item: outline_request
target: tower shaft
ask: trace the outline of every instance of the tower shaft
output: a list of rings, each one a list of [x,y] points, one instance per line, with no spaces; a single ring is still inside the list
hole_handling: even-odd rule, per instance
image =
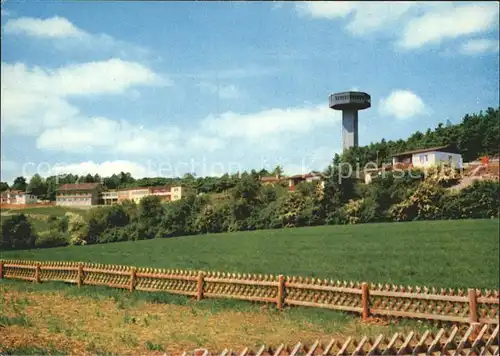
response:
[[[344,151],[352,147],[358,147],[358,110],[350,109],[343,109],[342,112],[342,136],[343,144],[342,146]]]

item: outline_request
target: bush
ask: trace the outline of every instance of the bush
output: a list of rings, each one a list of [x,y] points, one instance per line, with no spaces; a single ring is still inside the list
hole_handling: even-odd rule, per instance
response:
[[[228,231],[227,230],[229,226],[228,221],[230,218],[230,211],[228,205],[223,205],[220,207],[215,207],[212,205],[206,205],[202,210],[196,217],[194,225],[196,232],[204,234],[207,233],[215,233]]]
[[[69,244],[69,236],[59,231],[50,230],[48,231],[44,231],[38,234],[38,237],[36,238],[35,245],[38,248],[47,248],[51,247],[64,246]]]
[[[2,250],[13,249],[23,249],[35,247],[36,236],[30,223],[24,214],[19,214],[17,215],[13,215],[6,217],[2,217],[0,229],[0,246]]]
[[[428,168],[425,173],[426,175],[426,180],[436,183],[443,187],[449,187],[454,185],[458,183],[460,179],[460,175],[458,171],[452,167],[446,166],[434,166]]]
[[[83,245],[87,244],[86,238],[88,234],[86,229],[88,228],[84,219],[81,215],[75,213],[67,212],[65,215],[68,221],[68,231],[70,238],[70,244],[75,245]]]
[[[106,243],[119,242],[131,240],[137,240],[137,233],[136,235],[137,229],[132,225],[125,227],[113,227],[106,230],[99,236],[97,242],[100,243]]]
[[[393,205],[390,210],[391,217],[396,221],[421,220],[426,220],[424,219],[433,220],[439,218],[441,212],[439,204],[445,191],[436,183],[431,180],[422,182],[414,193],[407,199],[400,203]]]
[[[356,200],[351,200],[340,209],[338,213],[338,221],[345,224],[351,224],[366,223],[371,222],[375,220],[377,216],[378,206],[377,202],[369,198],[364,199]]]
[[[450,193],[442,197],[440,204],[441,208],[441,218],[450,219],[479,218],[490,218],[499,217],[499,213],[500,205],[499,201],[500,195],[500,188],[498,182],[476,181],[473,185],[464,189],[457,193]]]

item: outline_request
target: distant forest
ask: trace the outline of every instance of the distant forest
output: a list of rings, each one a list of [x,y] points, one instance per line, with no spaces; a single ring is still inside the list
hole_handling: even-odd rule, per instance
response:
[[[409,150],[438,146],[451,145],[455,146],[461,153],[465,162],[473,160],[483,155],[498,155],[500,151],[500,134],[499,109],[489,108],[484,112],[480,112],[476,114],[467,114],[458,125],[449,125],[439,123],[434,130],[429,129],[424,133],[418,131],[405,140],[387,141],[383,139],[379,142],[365,146],[349,149],[341,155],[335,155],[334,161],[347,162],[354,165],[358,163],[362,166],[368,162],[389,163],[393,154]],[[184,185],[194,188],[203,193],[219,193],[235,187],[239,179],[239,174],[226,174],[220,177],[196,177],[192,174],[186,174],[182,177],[172,178],[165,178],[161,177],[136,179],[129,173],[122,172],[108,177],[101,178],[98,174],[81,176],[70,174],[58,178],[59,184],[81,182],[103,182],[105,188],[110,189],[166,185]],[[0,182],[0,192],[10,188],[30,192],[44,199],[55,200],[57,185],[56,176],[51,176],[44,179],[36,173],[29,181],[24,177],[17,177],[11,187],[5,182]],[[255,169],[248,173],[242,173],[242,175],[250,175],[254,177],[271,175],[281,171],[279,166],[274,171],[270,172],[264,169],[257,171]]]

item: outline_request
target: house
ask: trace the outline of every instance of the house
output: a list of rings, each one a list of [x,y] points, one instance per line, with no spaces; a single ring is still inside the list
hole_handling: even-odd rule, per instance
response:
[[[100,204],[102,187],[100,183],[80,183],[78,184],[64,184],[59,187],[57,191],[56,198],[56,205],[71,206],[91,206]]]
[[[411,167],[420,168],[427,168],[433,166],[437,166],[446,164],[457,169],[463,169],[462,155],[457,152],[457,150],[449,146],[439,146],[430,148],[414,150],[400,153],[393,156],[393,161],[392,163],[394,168],[407,168]]]
[[[278,174],[274,176],[261,177],[261,183],[264,185],[284,183],[288,184],[288,191],[295,191],[295,186],[302,182],[309,182],[320,181],[323,187],[324,182],[323,181],[323,177],[318,173],[313,172],[311,173],[294,175],[289,177],[283,177]]]
[[[318,173],[312,172],[313,173],[301,174],[288,177],[288,187],[289,191],[294,191],[296,186],[300,183],[302,182],[306,182],[310,183],[312,182],[319,181],[323,189],[324,183],[322,175]]]
[[[278,172],[276,175],[272,176],[265,176],[260,178],[261,184],[266,185],[272,185],[277,184],[281,182],[285,181],[286,178],[281,176]]]
[[[0,200],[1,204],[12,204],[21,205],[36,204],[38,199],[35,195],[21,191],[17,190],[8,190],[1,193],[1,198]]]

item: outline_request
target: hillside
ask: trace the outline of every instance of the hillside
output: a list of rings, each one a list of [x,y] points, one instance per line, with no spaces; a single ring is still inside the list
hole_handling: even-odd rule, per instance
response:
[[[376,282],[390,282],[408,285],[431,285],[447,287],[465,287],[498,288],[499,261],[498,220],[462,220],[458,221],[435,221],[400,223],[384,223],[254,231],[138,241],[86,246],[75,246],[47,249],[3,252],[0,257],[7,259],[68,260],[167,268],[197,269],[236,272],[265,273],[311,276],[349,280],[364,280]]]

